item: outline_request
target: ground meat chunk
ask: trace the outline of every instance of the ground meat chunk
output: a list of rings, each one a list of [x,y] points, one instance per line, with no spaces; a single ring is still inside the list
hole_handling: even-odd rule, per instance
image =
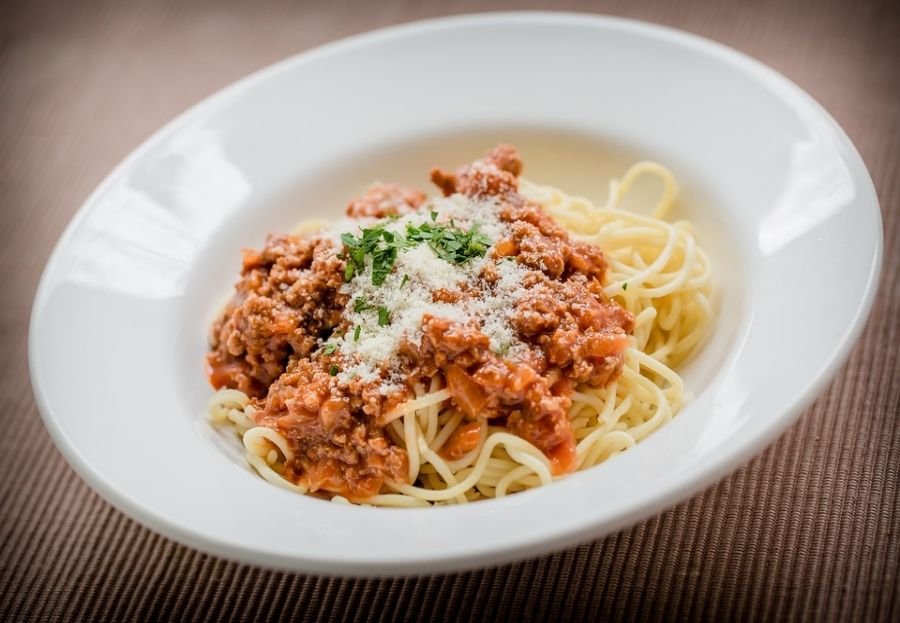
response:
[[[415,394],[410,387],[401,385],[392,385],[389,391],[385,391],[380,380],[352,378],[342,390],[349,397],[351,411],[363,414],[372,422],[378,425],[383,425],[384,417],[396,406],[414,398]],[[338,367],[346,366],[348,361],[336,353],[334,357],[341,362]]]
[[[426,200],[425,194],[418,190],[406,188],[392,184],[377,183],[369,187],[363,195],[351,201],[346,209],[347,216],[355,218],[366,217],[382,218],[391,215],[405,214],[419,208]]]
[[[482,417],[506,419],[508,427],[546,453],[560,474],[573,468],[575,439],[566,415],[571,403],[569,386],[563,383],[554,385],[554,375],[544,375],[528,362],[513,362],[487,349],[488,337],[472,326],[442,318],[428,317],[423,325],[424,333],[421,346],[410,353],[422,370],[430,365],[439,368],[443,373],[454,404],[471,418]]]
[[[458,365],[467,366],[484,360],[489,348],[489,338],[472,324],[463,324],[443,318],[425,314],[422,321],[423,336],[419,355],[433,361],[438,368],[442,368],[452,362]]]
[[[290,236],[269,236],[262,251],[245,251],[242,276],[236,287],[234,296],[214,324],[211,339],[212,350],[207,358],[210,379],[214,386],[237,388],[252,396],[264,395],[267,387],[284,371],[290,359],[309,356],[320,334],[338,324],[347,298],[337,291],[343,283],[344,262],[337,257],[334,243],[327,239]]]
[[[533,272],[526,280],[526,294],[519,300],[513,322],[519,332],[540,348],[550,365],[561,370],[567,378],[599,387],[608,383],[621,369],[623,353],[634,325],[634,317],[617,305],[607,300],[598,282],[582,278],[557,281]]]
[[[441,189],[445,196],[460,193],[471,197],[492,196],[501,197],[515,193],[518,187],[516,178],[522,171],[522,162],[515,149],[508,145],[499,145],[493,149],[482,159],[460,168],[454,173],[436,167],[432,169],[431,180]]]
[[[507,144],[499,144],[488,152],[482,162],[496,166],[500,170],[511,174],[517,178],[521,173],[523,166],[522,160],[515,147]]]
[[[516,256],[521,263],[540,271],[554,279],[578,275],[603,280],[607,266],[603,253],[596,246],[580,241],[572,241],[566,232],[551,221],[547,222],[544,212],[532,204],[521,204],[505,203],[501,209],[501,218],[510,223],[510,237],[498,242],[495,248],[497,256]]]
[[[516,249],[518,261],[532,268],[545,272],[550,278],[557,279],[562,275],[566,266],[566,257],[570,252],[570,246],[566,241],[541,234],[537,227],[526,222],[518,221],[511,225],[512,236],[510,240]]]
[[[311,492],[323,491],[361,500],[377,494],[386,479],[401,483],[407,479],[408,459],[405,451],[390,443],[379,426],[370,423],[368,418],[354,415],[350,398],[329,373],[332,360],[325,358],[318,361],[298,360],[271,386],[265,399],[256,401],[257,410],[254,417],[258,424],[274,428],[287,439],[296,459],[286,467],[293,472],[286,475],[292,480],[307,482]]]

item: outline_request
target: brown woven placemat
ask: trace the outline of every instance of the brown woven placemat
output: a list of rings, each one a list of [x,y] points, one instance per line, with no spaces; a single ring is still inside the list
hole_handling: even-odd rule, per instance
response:
[[[831,387],[783,438],[744,468],[688,502],[617,535],[539,560],[466,574],[415,579],[355,581],[277,573],[224,561],[180,546],[145,529],[114,510],[76,477],[50,442],[33,404],[26,363],[26,330],[32,297],[43,264],[63,227],[93,187],[135,145],[184,108],[251,70],[328,40],[397,22],[487,8],[480,2],[330,2],[318,4],[201,2],[0,4],[0,265],[3,269],[0,336],[0,619],[18,620],[267,619],[471,619],[502,620],[697,619],[900,620],[900,428],[897,423],[900,400],[900,247],[900,15],[896,3],[806,2],[569,2],[555,8],[602,11],[657,22],[705,35],[749,53],[786,74],[825,105],[849,133],[872,172],[884,214],[886,251],[881,289],[865,334]],[[519,3],[490,8],[542,8],[538,3]]]

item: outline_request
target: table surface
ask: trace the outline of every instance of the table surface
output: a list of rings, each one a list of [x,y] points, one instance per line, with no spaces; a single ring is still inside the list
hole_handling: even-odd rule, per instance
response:
[[[517,620],[696,619],[900,620],[900,430],[898,426],[900,322],[900,185],[900,3],[802,2],[565,2],[554,8],[616,14],[685,29],[737,48],[781,71],[820,101],[847,131],[870,169],[881,203],[885,228],[885,259],[880,292],[863,336],[830,388],[777,443],[737,472],[687,502],[613,536],[538,560],[465,574],[390,580],[355,580],[296,575],[235,564],[178,545],[130,521],[98,497],[69,468],[46,434],[32,398],[26,362],[26,331],[30,306],[43,264],[67,221],[102,177],[135,146],[178,112],[245,74],[284,57],[337,38],[399,22],[486,9],[547,8],[535,2],[413,1],[299,3],[179,2],[27,3],[0,8],[0,265],[9,267],[0,304],[0,465],[0,620],[138,620],[157,616],[222,619],[367,619],[472,618]]]

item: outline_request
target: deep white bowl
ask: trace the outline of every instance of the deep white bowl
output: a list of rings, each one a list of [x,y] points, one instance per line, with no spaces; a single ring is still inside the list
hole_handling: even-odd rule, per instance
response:
[[[84,204],[61,238],[46,268],[35,299],[30,330],[30,365],[35,394],[49,432],[76,472],[115,506],[149,527],[190,546],[241,561],[308,572],[371,575],[435,572],[491,564],[559,549],[622,528],[674,504],[728,473],[772,441],[814,398],[843,363],[871,308],[880,268],[882,232],[877,199],[865,166],[844,132],[809,96],[777,73],[728,48],[677,31],[626,20],[567,14],[526,13],[477,15],[416,23],[355,37],[292,58],[250,76],[198,105],[161,130],[118,166]],[[636,159],[652,158],[672,167],[683,185],[681,215],[694,220],[715,264],[718,314],[711,340],[683,374],[695,399],[668,425],[624,455],[540,489],[497,500],[445,508],[393,510],[340,506],[280,490],[251,473],[234,447],[210,430],[202,414],[211,391],[202,373],[208,324],[236,277],[240,247],[259,245],[267,231],[286,230],[304,217],[337,215],[352,195],[376,178],[424,186],[430,165],[454,166],[478,156],[499,139],[519,145],[530,178],[603,200],[607,181]]]

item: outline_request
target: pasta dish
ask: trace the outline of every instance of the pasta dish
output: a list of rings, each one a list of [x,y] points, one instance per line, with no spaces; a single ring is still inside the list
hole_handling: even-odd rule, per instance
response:
[[[463,503],[515,493],[598,464],[630,448],[671,419],[687,401],[683,380],[674,370],[701,346],[711,321],[709,260],[696,243],[690,223],[664,221],[676,197],[673,175],[661,165],[642,161],[612,183],[605,207],[520,177],[523,162],[513,146],[501,145],[456,172],[433,168],[431,178],[441,192],[431,199],[417,190],[377,182],[346,207],[346,218],[332,223],[304,222],[291,234],[270,234],[261,250],[246,250],[233,297],[213,324],[206,371],[216,392],[210,403],[210,416],[217,425],[232,427],[243,441],[248,462],[266,480],[283,488],[340,502],[400,507]],[[647,215],[621,209],[622,199],[641,176],[655,176],[664,184],[662,197]]]

